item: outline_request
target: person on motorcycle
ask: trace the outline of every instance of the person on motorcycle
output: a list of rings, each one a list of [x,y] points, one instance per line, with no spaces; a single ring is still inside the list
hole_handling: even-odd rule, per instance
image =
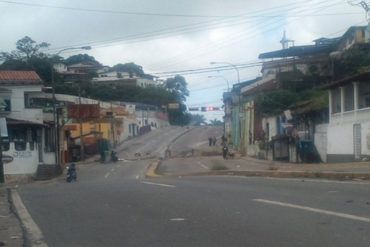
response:
[[[114,162],[118,161],[117,153],[113,150],[111,152],[111,161]]]
[[[77,181],[76,165],[73,163],[68,167],[67,172],[67,182],[68,180],[70,181],[75,180],[73,181]]]

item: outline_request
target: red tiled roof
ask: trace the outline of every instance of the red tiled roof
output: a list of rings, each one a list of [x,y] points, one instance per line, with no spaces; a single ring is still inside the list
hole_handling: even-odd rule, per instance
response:
[[[0,83],[14,83],[18,82],[27,83],[31,83],[42,84],[42,80],[41,79],[35,71],[24,71],[4,70],[0,70]]]

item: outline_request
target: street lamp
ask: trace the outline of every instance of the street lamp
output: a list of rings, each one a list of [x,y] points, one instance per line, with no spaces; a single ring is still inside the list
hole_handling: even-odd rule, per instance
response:
[[[237,73],[238,83],[240,83],[240,77],[239,70],[236,65],[232,64],[233,63],[223,62],[210,62],[211,65],[220,64],[225,64],[229,65],[235,69]]]
[[[227,88],[229,92],[230,89],[229,84],[229,81],[223,76],[208,76],[208,78],[221,78],[225,80],[227,84]]]
[[[54,70],[53,66],[54,64],[52,62],[51,71],[51,75],[52,91],[53,111],[54,132],[55,156],[55,161],[57,166],[59,163],[60,157],[60,152],[59,133],[59,123],[55,120],[57,120],[56,113],[56,106],[55,89]],[[91,46],[83,46],[79,47],[71,47],[62,49],[55,53],[55,56],[57,56],[63,52],[69,50],[91,50]],[[81,149],[83,152],[83,146],[81,142]]]

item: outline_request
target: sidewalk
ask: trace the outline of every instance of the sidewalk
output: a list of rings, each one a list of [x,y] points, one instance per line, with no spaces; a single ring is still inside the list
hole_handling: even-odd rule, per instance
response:
[[[190,175],[231,175],[254,176],[283,177],[325,178],[327,179],[344,180],[350,180],[354,179],[365,180],[370,180],[370,162],[333,163],[305,164],[286,163],[256,159],[251,157],[242,157],[228,160],[224,160],[221,156],[212,156],[206,157],[195,157],[172,159],[163,161],[157,169],[157,173],[169,176]]]
[[[0,246],[11,247],[19,247],[23,246],[23,233],[19,222],[15,215],[11,212],[10,208],[10,204],[8,200],[8,193],[6,188],[4,185],[0,185]]]

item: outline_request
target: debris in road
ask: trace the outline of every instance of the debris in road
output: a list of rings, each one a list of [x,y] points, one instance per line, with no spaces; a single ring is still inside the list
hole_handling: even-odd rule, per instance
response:
[[[346,203],[353,203],[353,200],[347,200]]]
[[[170,221],[183,221],[186,219],[182,218],[174,218],[170,219]]]

